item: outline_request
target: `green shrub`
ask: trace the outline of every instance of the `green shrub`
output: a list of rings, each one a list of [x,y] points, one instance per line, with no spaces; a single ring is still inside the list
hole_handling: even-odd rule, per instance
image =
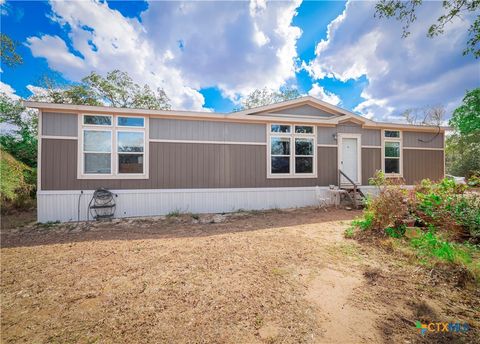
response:
[[[180,216],[180,212],[177,208],[176,210],[174,210],[170,212],[166,215],[167,218],[171,218]]]
[[[400,238],[404,236],[405,235],[406,227],[405,225],[400,225],[396,227],[388,227],[385,229],[385,233],[389,236],[395,238]]]
[[[1,159],[0,164],[0,187],[2,202],[21,208],[30,206],[34,198],[36,186],[36,170],[29,167],[23,163],[17,160],[7,152],[0,150]]]
[[[438,182],[433,182],[429,179],[425,179],[411,191],[407,191],[385,179],[384,173],[379,172],[369,182],[379,187],[379,196],[367,200],[363,216],[353,221],[352,225],[362,230],[382,230],[389,236],[398,238],[404,235],[404,224],[412,219],[423,225],[432,225],[442,230],[450,240],[459,241],[471,238],[473,243],[480,241],[480,194],[465,192],[467,187],[463,185],[457,185],[452,179],[444,179]],[[382,187],[382,183],[387,184]]]
[[[409,201],[412,214],[426,224],[431,224],[448,232],[452,239],[458,239],[463,238],[469,235],[469,228],[465,226],[462,215],[458,216],[461,210],[469,206],[460,201],[469,195],[465,194],[466,185],[457,185],[452,179],[444,179],[438,183],[434,183],[427,179],[421,182],[415,189]]]
[[[383,230],[389,227],[397,227],[401,224],[403,220],[408,214],[408,208],[405,199],[406,191],[397,186],[390,186],[380,191],[379,195],[368,203],[367,213],[370,212],[373,214],[371,228],[379,230]]]
[[[467,185],[471,187],[480,187],[480,175],[472,175],[472,176],[468,178],[468,180]]]
[[[467,194],[461,195],[452,199],[450,203],[447,207],[450,211],[454,219],[462,226],[466,229],[471,237],[476,240],[480,240],[480,194]]]
[[[454,250],[452,244],[444,241],[441,241],[434,232],[431,230],[425,233],[424,233],[417,238],[412,238],[411,242],[412,246],[418,250],[420,256],[425,257],[435,257],[444,260],[452,262],[454,261],[455,255]]]
[[[362,217],[357,218],[352,221],[352,226],[358,228],[362,230],[367,230],[372,229],[373,222],[375,217],[375,214],[371,211],[365,210]]]
[[[355,230],[354,227],[351,227],[347,228],[344,232],[344,237],[347,238],[353,238],[354,234],[355,234]]]

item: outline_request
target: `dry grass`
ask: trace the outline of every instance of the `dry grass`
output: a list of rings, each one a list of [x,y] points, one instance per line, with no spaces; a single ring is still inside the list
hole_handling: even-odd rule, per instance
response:
[[[102,224],[88,229],[66,225],[57,225],[2,233],[1,265],[1,341],[7,343],[173,343],[253,343],[258,342],[297,343],[308,342],[327,343],[331,340],[360,343],[381,342],[383,337],[392,340],[415,339],[418,335],[410,323],[399,322],[399,316],[414,319],[407,302],[420,291],[419,297],[425,299],[408,263],[397,267],[397,257],[390,257],[372,247],[366,249],[354,241],[343,239],[342,234],[350,219],[359,214],[340,210],[319,211],[315,209],[300,209],[291,212],[245,213],[227,217],[218,224],[200,217],[200,221],[189,215],[181,215],[174,218],[126,221]],[[440,301],[447,292],[449,296],[449,310],[439,310],[439,319],[459,313],[462,305],[455,296],[457,292],[444,287],[438,297]],[[398,327],[393,334],[384,329],[391,324]],[[375,275],[367,272],[375,264]],[[470,322],[471,313],[463,313]]]
[[[7,342],[119,342],[127,339],[131,342],[254,342],[262,339],[293,343],[309,342],[318,335],[319,326],[314,307],[303,297],[309,281],[307,272],[321,267],[324,258],[315,243],[299,233],[297,227],[274,227],[269,229],[207,235],[137,240],[98,240],[2,249],[2,339]],[[267,226],[270,220],[261,215],[247,215],[243,221],[257,220]],[[320,228],[318,223],[306,229]]]

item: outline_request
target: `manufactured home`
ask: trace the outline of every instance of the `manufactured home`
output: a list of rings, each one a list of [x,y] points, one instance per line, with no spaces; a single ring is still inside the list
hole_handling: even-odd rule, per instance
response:
[[[330,196],[332,189],[355,187],[368,192],[368,181],[378,169],[388,176],[401,179],[409,186],[425,178],[435,180],[444,177],[444,128],[375,122],[346,110],[311,97],[302,98],[227,114],[206,112],[149,110],[45,103],[25,101],[25,106],[39,110],[38,179],[38,221],[75,221],[89,219],[94,191],[101,188],[111,191],[115,205],[112,211],[113,217],[129,217],[163,215],[173,211],[199,213],[257,209],[299,207],[333,202]]]

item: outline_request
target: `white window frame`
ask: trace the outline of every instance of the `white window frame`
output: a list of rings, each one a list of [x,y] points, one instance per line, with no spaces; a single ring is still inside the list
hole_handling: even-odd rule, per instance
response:
[[[81,140],[81,151],[80,155],[81,165],[81,173],[89,176],[93,176],[96,178],[103,178],[100,176],[111,176],[113,171],[114,166],[113,165],[114,161],[113,156],[114,149],[113,144],[114,140],[113,137],[113,133],[111,129],[112,126],[98,125],[92,125],[91,128],[89,124],[82,129],[81,134],[81,139],[79,136],[79,143]],[[111,144],[110,152],[96,151],[85,151],[83,146],[84,138],[84,132],[87,131],[110,132],[110,146]],[[85,154],[89,153],[110,154],[110,173],[85,173],[85,168],[84,164],[85,158]]]
[[[294,178],[298,179],[307,178],[317,178],[317,130],[316,125],[312,124],[275,123],[269,123],[266,125],[267,135],[267,143],[266,147],[267,151],[267,179],[271,179]],[[272,156],[271,151],[271,137],[290,138],[290,157],[289,155],[290,173],[271,173],[271,160]],[[295,168],[295,141],[297,138],[302,139],[313,139],[313,173],[296,173]],[[285,133],[271,132],[272,125],[290,125],[290,133]],[[309,126],[313,127],[313,133],[295,133],[295,126]],[[311,157],[309,156],[299,155],[299,157]]]
[[[381,136],[382,134],[381,157],[381,162],[382,170],[386,176],[391,177],[403,177],[403,134],[402,130],[392,129],[382,129]],[[396,159],[393,157],[385,157],[385,142],[394,142],[399,143],[399,148],[400,154],[399,159],[399,173],[385,173],[385,158]],[[399,131],[399,138],[393,137],[385,137],[385,131]]]
[[[147,116],[122,115],[102,114],[94,114],[86,113],[78,115],[78,138],[77,157],[78,155],[77,176],[78,179],[149,179],[149,122]],[[84,151],[84,130],[91,131],[111,131],[111,174],[84,173],[84,153],[89,153]],[[117,141],[119,132],[142,132],[144,135],[143,168],[143,173],[118,173],[119,154],[123,154],[126,152],[118,152]],[[140,117],[144,119],[144,127],[117,126],[118,121],[117,117]],[[110,116],[112,125],[104,125],[84,124],[84,116]],[[140,152],[132,152],[132,154],[140,154]]]
[[[128,127],[128,129],[127,130],[124,126],[120,126],[121,129],[116,130],[116,134],[117,146],[115,147],[116,155],[116,167],[118,175],[139,176],[143,176],[145,173],[145,163],[146,155],[145,157],[146,143],[146,134],[144,130],[143,129],[139,130],[133,130],[131,129],[136,128],[140,129],[140,127]],[[143,152],[120,152],[118,149],[118,134],[121,133],[132,133],[135,132],[139,132],[143,134]],[[144,163],[143,164],[143,172],[141,173],[121,173],[117,170],[119,170],[119,155],[122,154],[129,155],[127,154],[137,155],[142,154]]]

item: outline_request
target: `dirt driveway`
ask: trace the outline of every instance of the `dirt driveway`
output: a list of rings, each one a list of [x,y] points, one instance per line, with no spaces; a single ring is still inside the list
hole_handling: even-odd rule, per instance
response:
[[[406,258],[389,256],[382,250],[362,245],[343,237],[343,232],[357,212],[306,208],[289,211],[254,212],[211,216],[181,215],[163,219],[126,220],[87,227],[68,225],[58,225],[3,231],[1,254],[1,340],[6,343],[175,343],[361,343],[474,342],[478,334],[478,303],[465,299],[465,292],[448,284],[431,285],[425,278],[425,270],[409,263]],[[449,334],[421,336],[415,327],[414,320],[465,321],[475,328],[465,335]]]

